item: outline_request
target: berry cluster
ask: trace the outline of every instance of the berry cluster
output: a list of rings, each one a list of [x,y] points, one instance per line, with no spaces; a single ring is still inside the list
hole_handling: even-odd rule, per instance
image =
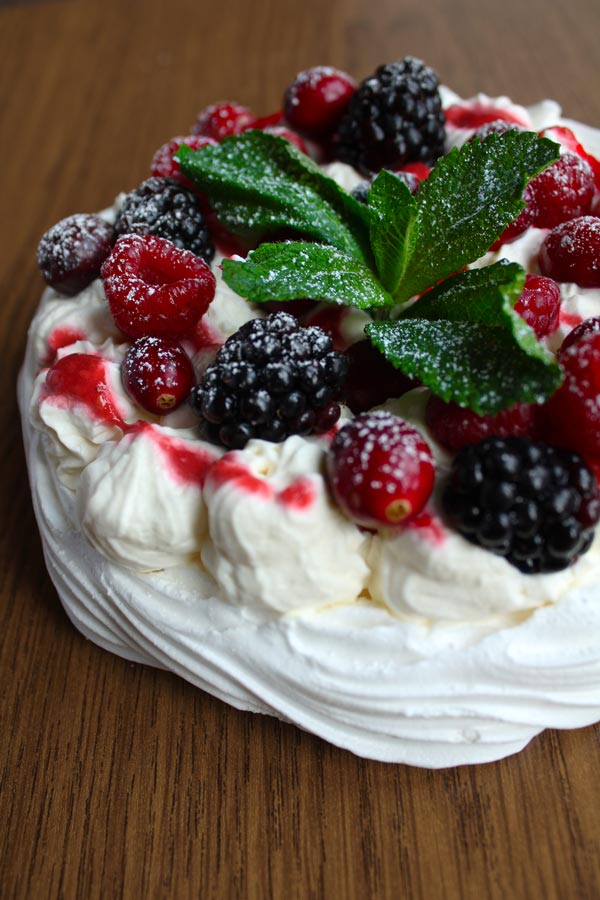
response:
[[[274,313],[268,319],[252,319],[226,341],[192,393],[192,405],[201,418],[203,435],[208,439],[231,448],[242,448],[252,437],[278,442],[282,441],[292,434],[305,434],[328,431],[339,418],[340,408],[337,402],[346,376],[347,364],[344,355],[332,350],[332,338],[318,327],[301,327],[296,318],[286,313]]]

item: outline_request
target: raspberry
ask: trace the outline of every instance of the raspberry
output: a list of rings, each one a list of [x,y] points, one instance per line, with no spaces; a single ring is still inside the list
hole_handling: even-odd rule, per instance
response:
[[[530,185],[527,185],[523,191],[522,200],[527,204],[514,221],[509,224],[504,230],[498,239],[489,249],[496,250],[502,245],[514,241],[528,228],[534,224],[536,216],[536,207]]]
[[[536,211],[535,222],[536,227],[552,228],[568,220],[574,219],[589,212],[595,190],[594,177],[592,170],[588,163],[574,153],[567,152],[529,183]]]
[[[537,434],[539,408],[532,404],[517,404],[495,415],[477,415],[474,411],[460,407],[454,402],[446,402],[433,394],[429,399],[426,407],[425,416],[426,423],[435,439],[446,448],[455,451],[490,436],[505,437],[515,436],[532,437]]]
[[[233,103],[217,103],[206,108],[199,114],[192,130],[193,135],[201,135],[219,141],[228,136],[239,134],[245,130],[254,126],[255,118],[248,108]]]
[[[376,528],[385,525],[391,526],[404,525],[422,510],[432,491],[435,471],[431,450],[419,432],[406,422],[386,411],[380,410],[361,415],[339,430],[332,442],[328,459],[328,474],[334,497],[347,516],[363,527]]]
[[[514,307],[516,311],[534,331],[538,339],[553,333],[558,328],[561,297],[561,293],[558,284],[550,278],[542,276],[526,275],[524,288]]]
[[[415,386],[415,382],[393,366],[373,345],[370,340],[361,340],[351,345],[346,351],[349,367],[344,393],[344,401],[355,414],[366,411],[392,397],[399,397]]]
[[[151,175],[156,177],[169,178],[178,182],[191,189],[195,189],[195,185],[180,172],[179,164],[172,158],[183,144],[194,150],[216,143],[213,139],[198,135],[191,135],[186,137],[175,137],[160,147],[154,155],[151,165]]]
[[[131,234],[120,238],[102,268],[102,276],[106,295],[115,323],[128,336],[134,338],[150,335],[178,339],[192,333],[214,296],[216,285],[214,276],[204,261],[188,251],[180,250],[168,241],[151,235],[145,236]]]
[[[444,151],[444,117],[439,92],[437,75],[420,61],[407,56],[403,61],[379,67],[373,76],[362,82],[353,95],[334,138],[334,148],[337,158],[368,174],[378,171],[383,167],[396,169],[408,162],[417,161],[432,165]]]
[[[582,287],[600,287],[600,218],[589,216],[583,216],[558,225],[545,237],[538,256],[538,262],[541,273],[561,282],[573,282]]]
[[[593,538],[593,528],[600,515],[600,496],[594,475],[579,456],[539,442],[517,437],[504,439],[492,437],[460,450],[453,463],[450,475],[442,496],[442,506],[450,524],[468,540],[506,558],[508,562],[527,574],[558,571],[567,567],[588,550]]]
[[[558,360],[561,361],[562,355],[568,348],[579,341],[583,337],[589,334],[600,332],[600,317],[592,317],[582,321],[569,332],[565,337],[558,351]]]
[[[195,382],[194,370],[191,361],[179,343],[175,341],[156,337],[142,337],[135,341],[128,349],[121,366],[121,373],[124,388],[133,401],[146,410],[157,415],[163,415],[177,408],[189,395]]]
[[[335,130],[356,88],[356,83],[348,74],[332,68],[319,66],[311,68],[298,74],[296,78],[286,91],[284,102],[285,115],[289,124],[299,132],[310,138],[318,139],[330,134]]]
[[[598,400],[600,393],[600,332],[592,331],[560,352],[560,361],[565,373],[565,380],[561,387],[554,393],[543,407],[546,439],[555,444],[576,451],[584,456],[596,457],[600,456],[600,404]]]
[[[110,253],[115,240],[114,228],[98,215],[76,214],[61,220],[44,234],[38,246],[37,259],[42,275],[47,283],[58,291],[69,296],[75,296],[99,276],[102,264]]]
[[[115,223],[115,230],[118,235],[130,234],[153,235],[166,239],[180,249],[188,250],[208,262],[212,260],[214,251],[199,198],[195,193],[176,181],[164,178],[152,177],[141,184],[138,188],[127,195]]]
[[[252,437],[280,443],[291,435],[328,431],[341,415],[337,400],[346,376],[347,364],[344,355],[332,350],[332,338],[321,329],[313,326],[302,328],[295,317],[287,313],[276,313],[265,319],[254,319],[247,323],[225,342],[212,365],[208,367],[199,385],[192,393],[192,404],[201,419],[201,428],[205,437],[233,449],[241,449]]]

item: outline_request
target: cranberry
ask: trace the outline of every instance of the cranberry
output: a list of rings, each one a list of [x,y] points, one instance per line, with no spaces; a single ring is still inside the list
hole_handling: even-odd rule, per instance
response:
[[[528,184],[523,191],[522,200],[527,204],[514,221],[509,224],[504,230],[498,239],[489,249],[496,250],[504,244],[509,243],[515,240],[528,228],[534,224],[536,216],[536,208],[532,190]]]
[[[133,401],[146,410],[157,415],[163,415],[177,408],[189,395],[195,383],[195,375],[191,361],[179,343],[169,339],[154,337],[142,337],[135,341],[129,348],[122,362],[121,373],[124,388]]]
[[[314,67],[300,73],[286,91],[284,102],[285,115],[289,124],[301,133],[311,138],[318,139],[333,132],[337,126],[356,88],[356,82],[347,73],[328,67]]]
[[[534,331],[537,337],[541,338],[554,332],[558,326],[561,298],[561,293],[558,284],[550,278],[542,276],[526,275],[524,288],[514,308],[525,321]]]
[[[593,171],[588,163],[574,153],[567,152],[532,180],[530,185],[536,210],[535,223],[536,227],[552,228],[561,223],[586,214],[590,209],[595,190]]]
[[[582,287],[600,287],[600,217],[584,216],[563,223],[554,228],[546,237],[539,251],[538,262],[541,273],[553,278],[559,282],[573,282]]]
[[[206,262],[189,251],[178,249],[168,240],[152,235],[127,234],[118,240],[111,254],[102,266],[102,276],[106,295],[115,323],[127,336],[135,338],[150,335],[178,339],[192,333],[214,297],[216,281]]]
[[[470,444],[475,444],[484,439],[493,436],[503,438],[518,436],[536,438],[539,407],[532,404],[517,404],[495,415],[478,415],[474,411],[460,407],[454,402],[446,402],[432,394],[426,406],[426,423],[436,440],[443,446],[451,450],[456,451]]]
[[[166,178],[174,179],[188,187],[194,189],[196,185],[181,173],[179,165],[173,158],[183,144],[194,150],[217,143],[214,139],[199,135],[191,135],[186,137],[175,137],[160,147],[154,155],[151,165],[151,175]]]
[[[558,358],[560,362],[562,355],[569,347],[578,342],[583,337],[589,334],[600,332],[600,317],[591,317],[583,321],[573,328],[565,337],[558,351]]]
[[[545,437],[549,442],[575,451],[586,457],[600,457],[600,404],[598,400],[600,393],[600,332],[590,332],[561,353],[560,361],[565,373],[565,379],[562,386],[554,393],[544,406]]]
[[[349,366],[344,392],[344,401],[355,414],[366,411],[392,397],[399,397],[415,386],[415,382],[393,366],[376,348],[369,339],[356,342],[346,350]]]
[[[38,246],[37,259],[42,275],[47,283],[58,291],[69,296],[74,296],[99,277],[102,264],[110,253],[115,239],[113,226],[97,215],[75,214],[60,221],[44,234]]]
[[[370,528],[403,525],[422,510],[432,491],[435,471],[431,450],[419,432],[410,425],[388,412],[381,410],[359,416],[340,429],[332,442],[328,459],[328,473],[334,496],[342,509],[357,524]]]
[[[254,125],[256,119],[248,108],[232,103],[218,103],[205,108],[199,115],[192,129],[193,135],[201,135],[219,141],[228,136],[239,134]]]

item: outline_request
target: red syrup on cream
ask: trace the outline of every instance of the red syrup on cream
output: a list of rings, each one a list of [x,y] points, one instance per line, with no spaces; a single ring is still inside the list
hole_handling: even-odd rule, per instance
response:
[[[240,461],[239,456],[235,451],[230,451],[212,465],[209,477],[211,486],[217,489],[228,484],[241,493],[259,498],[266,501],[274,501],[289,509],[297,511],[305,511],[312,506],[316,498],[316,490],[314,484],[308,476],[300,476],[284,489],[278,491],[264,478],[253,474],[249,468]]]
[[[453,104],[445,110],[446,124],[456,129],[467,130],[475,130],[482,126],[499,120],[518,125],[527,129],[531,127],[529,119],[511,110],[483,103],[473,103],[469,104]]]
[[[184,440],[165,434],[148,423],[141,422],[129,428],[130,432],[142,433],[152,441],[164,460],[170,476],[179,483],[201,487],[204,483],[208,471],[218,458],[216,453],[212,453],[203,446],[194,447]]]
[[[443,545],[446,540],[446,531],[443,525],[439,519],[427,510],[424,510],[406,524],[405,528],[418,532],[420,537],[427,541],[433,546],[438,547]]]
[[[56,359],[57,351],[78,341],[87,339],[84,330],[71,326],[57,326],[49,335],[47,341],[48,351],[41,368],[47,368],[53,364]]]

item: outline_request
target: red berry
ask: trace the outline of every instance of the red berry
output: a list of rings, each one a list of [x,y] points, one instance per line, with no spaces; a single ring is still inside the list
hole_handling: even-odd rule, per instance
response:
[[[558,351],[558,360],[561,361],[562,354],[570,347],[577,342],[583,337],[589,334],[600,332],[600,317],[592,317],[582,321],[569,332],[564,339]]]
[[[102,276],[106,295],[115,323],[128,336],[134,338],[150,335],[178,339],[192,333],[214,297],[216,281],[206,262],[189,251],[178,249],[168,240],[152,235],[127,234],[118,240],[111,254],[102,267]]]
[[[552,230],[546,237],[539,251],[538,262],[541,273],[561,282],[573,282],[582,287],[600,287],[600,217],[584,216],[563,223]]]
[[[400,171],[409,173],[417,178],[419,182],[421,182],[427,179],[431,171],[431,167],[422,162],[415,161],[413,162],[406,163],[402,166]]]
[[[113,226],[97,215],[77,214],[61,220],[44,234],[38,246],[37,260],[43,277],[50,286],[69,296],[73,296],[81,291],[100,275],[101,266],[110,253],[115,239]]]
[[[524,288],[514,307],[516,311],[534,331],[538,339],[554,332],[558,326],[561,298],[561,293],[558,284],[550,278],[542,276],[526,275]]]
[[[600,457],[600,332],[592,332],[584,336],[561,353],[560,361],[565,373],[564,383],[551,397],[544,406],[545,437],[549,442],[575,451],[586,457]]]
[[[523,191],[522,200],[527,204],[517,218],[506,227],[498,239],[489,249],[495,250],[504,244],[509,243],[515,240],[528,228],[534,224],[536,216],[536,207],[530,185],[527,185]]]
[[[218,103],[208,107],[200,113],[192,129],[193,135],[201,135],[219,141],[228,136],[239,134],[245,130],[254,126],[255,118],[248,108],[233,103]]]
[[[600,160],[588,153],[576,137],[572,130],[564,126],[553,126],[540,132],[540,137],[547,137],[561,145],[566,150],[571,151],[580,157],[588,163],[594,174],[595,183],[597,188],[600,188]]]
[[[588,163],[574,153],[567,152],[530,182],[529,186],[532,193],[536,211],[535,222],[536,227],[552,228],[563,222],[582,216],[589,212],[595,190],[594,177],[592,170]]]
[[[301,136],[287,128],[280,126],[268,126],[262,129],[265,132],[277,137],[280,137],[288,141],[293,144],[304,153],[308,153],[306,145]]]
[[[195,376],[192,363],[180,344],[172,340],[155,337],[141,337],[129,347],[121,367],[123,386],[132,400],[144,409],[154,414],[163,415],[177,408],[189,395],[195,383]]]
[[[410,425],[388,412],[381,410],[359,416],[340,429],[332,442],[328,459],[328,470],[331,486],[336,500],[345,513],[358,524],[368,528],[403,525],[422,510],[432,491],[435,472],[431,450],[419,432]]]
[[[211,138],[200,135],[191,135],[186,137],[175,137],[160,147],[154,155],[151,165],[151,175],[155,176],[174,179],[191,188],[195,188],[194,184],[181,173],[179,165],[173,158],[183,143],[194,150],[217,143]]]
[[[345,73],[329,67],[314,67],[300,73],[287,90],[284,100],[284,107],[286,119],[291,126],[307,136],[316,139],[332,133],[337,126],[356,88],[356,82]]]
[[[415,386],[415,382],[393,366],[376,348],[370,340],[362,340],[353,344],[345,350],[349,365],[344,391],[344,401],[355,414],[361,413],[381,404],[391,397],[399,397]]]
[[[426,423],[436,440],[443,446],[451,450],[456,451],[467,445],[477,443],[485,438],[493,436],[504,438],[515,436],[536,438],[539,407],[532,404],[518,404],[495,415],[477,415],[474,411],[460,407],[454,402],[446,402],[432,394],[427,404],[425,413]]]
[[[284,114],[283,110],[278,110],[275,112],[264,116],[258,117],[255,119],[250,127],[256,129],[263,130],[269,127],[280,126],[285,125]]]

